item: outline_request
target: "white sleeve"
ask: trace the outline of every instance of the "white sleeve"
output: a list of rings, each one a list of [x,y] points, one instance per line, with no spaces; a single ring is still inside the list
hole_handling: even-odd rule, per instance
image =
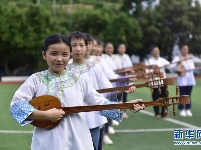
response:
[[[191,65],[190,64],[190,69],[195,69],[195,67],[194,63],[192,59],[190,59],[186,61],[189,61]]]
[[[167,65],[171,64],[170,63],[168,60],[164,59],[162,60],[164,60],[164,64]]]
[[[150,63],[150,59],[146,59],[148,60],[144,61],[145,65],[148,66],[153,65]],[[153,69],[145,69],[145,72],[148,73],[153,72]]]
[[[99,89],[111,88],[113,87],[111,83],[101,69],[97,66],[94,67],[96,67],[95,70],[97,80],[98,88]],[[100,94],[102,95],[106,98],[112,100],[117,99],[117,93],[115,92],[110,92],[108,93],[104,93]]]
[[[166,68],[169,69],[170,67],[170,62],[163,58],[163,61],[165,66],[168,65]]]
[[[98,64],[99,66],[102,70],[108,79],[115,79],[120,75],[115,74],[113,70],[103,61],[103,59],[101,59],[101,60]]]
[[[33,99],[34,96],[35,98],[35,94],[37,90],[39,85],[40,85],[40,83],[37,77],[36,78],[36,74],[35,76],[34,74],[30,76],[19,88],[15,93],[13,98],[11,102],[11,106],[16,102],[20,101],[21,100],[25,100],[29,101]]]
[[[108,79],[104,73],[101,69],[100,67],[96,66],[95,65],[96,69],[96,76],[98,84],[98,88],[101,89],[108,88],[112,88],[112,84],[111,83]]]
[[[104,104],[104,103],[106,99],[95,90],[91,85],[92,84],[88,84],[87,81],[88,80],[83,79],[85,78],[80,77],[81,83],[82,89],[83,87],[84,97],[84,102],[88,105],[100,105]]]
[[[36,110],[33,106],[29,104],[29,101],[34,97],[39,85],[39,82],[37,82],[37,77],[34,75],[32,75],[25,81],[15,93],[10,105],[10,110],[11,114],[16,121],[22,126],[28,124],[32,122],[32,120],[27,120],[27,118],[30,114]]]
[[[125,67],[132,67],[133,65],[129,55],[127,53],[126,55],[126,64],[127,66]]]
[[[115,70],[116,68],[115,68],[115,65],[111,58],[110,58],[110,56],[106,55],[104,58],[105,58],[104,60],[107,61],[108,64],[112,70]],[[103,58],[103,57],[102,57]]]
[[[85,96],[84,99],[85,103],[89,105],[102,105],[115,104],[119,102],[113,102],[107,99],[106,99],[103,97],[94,89],[88,84],[87,85],[87,81],[83,79],[82,81],[83,85],[84,95]],[[122,120],[123,114],[123,110],[115,109],[111,110],[103,110],[99,112],[99,114],[108,118],[115,120],[119,122]]]
[[[172,61],[172,64],[167,68],[176,68],[177,66],[177,61],[178,63],[180,59],[177,55]]]

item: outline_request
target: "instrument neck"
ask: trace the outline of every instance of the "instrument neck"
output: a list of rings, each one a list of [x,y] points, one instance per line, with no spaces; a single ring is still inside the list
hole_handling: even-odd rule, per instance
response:
[[[121,109],[131,109],[133,108],[133,104],[137,104],[141,105],[143,104],[146,106],[144,107],[153,106],[163,106],[162,102],[152,101],[148,102],[144,102],[132,103],[121,103],[117,104],[101,105],[97,105],[83,106],[67,107],[62,107],[62,110],[67,114],[77,113],[82,112],[99,111],[104,110]]]

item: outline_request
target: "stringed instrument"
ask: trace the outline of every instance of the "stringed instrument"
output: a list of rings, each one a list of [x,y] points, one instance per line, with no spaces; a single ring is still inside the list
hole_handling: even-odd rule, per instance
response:
[[[128,90],[131,86],[135,86],[137,88],[147,87],[152,88],[153,86],[157,86],[160,87],[158,86],[170,85],[174,84],[174,79],[172,78],[164,78],[166,79],[161,79],[149,81],[146,82],[141,84],[133,84],[125,86],[116,87],[104,89],[101,89],[97,90],[97,92],[102,93],[112,92],[117,91],[124,91]]]
[[[138,63],[140,64],[135,64],[131,67],[128,67],[120,69],[115,70],[115,74],[116,73],[120,72],[124,70],[135,69],[133,70],[143,68],[145,67],[145,64],[143,63]]]
[[[196,70],[201,70],[201,67],[197,67],[193,69],[190,69],[186,70],[184,66],[184,61],[190,59],[192,59],[192,57],[188,55],[189,56],[184,57],[182,56],[178,57],[180,58],[180,61],[176,63],[178,64],[176,68],[176,73],[180,76],[185,76],[187,71],[188,72],[198,69]]]
[[[119,82],[130,81],[131,78],[145,79],[150,78],[156,77],[163,78],[164,77],[163,72],[154,72],[156,71],[149,73],[143,72],[139,72],[130,76],[128,76],[121,78],[111,79],[108,81],[113,82]]]
[[[129,67],[121,69],[115,70],[115,73],[120,74],[130,73],[131,71],[135,71],[135,72],[141,69],[156,69],[156,65],[146,65],[142,63],[138,64],[137,64],[131,67]],[[171,62],[170,64],[159,67],[157,67],[158,69],[163,68],[165,68],[173,64],[178,63],[179,62]],[[184,57],[186,58],[182,58],[181,61],[183,61],[188,60],[193,58],[191,57]]]
[[[180,76],[185,76],[186,73],[192,71],[197,70],[201,70],[201,67],[197,67],[193,69],[184,70],[186,69],[181,70],[181,69],[176,71],[176,73]]]
[[[189,97],[188,95],[178,96],[166,98],[161,98],[155,101],[132,103],[131,102],[115,104],[103,105],[98,105],[80,106],[66,107],[62,107],[60,102],[56,97],[48,95],[43,95],[45,96],[40,96],[35,98],[28,102],[32,105],[32,106],[38,110],[40,110],[45,111],[53,108],[62,109],[65,113],[66,115],[70,115],[70,114],[82,112],[99,111],[103,110],[122,109],[131,109],[133,108],[133,104],[137,104],[141,105],[143,104],[146,106],[144,107],[155,106],[164,106],[169,107],[167,106],[174,105],[172,106],[179,104],[186,104],[190,103]],[[37,127],[45,129],[51,129],[56,127],[60,122],[60,120],[53,122],[49,120],[41,119],[35,119],[31,124]]]

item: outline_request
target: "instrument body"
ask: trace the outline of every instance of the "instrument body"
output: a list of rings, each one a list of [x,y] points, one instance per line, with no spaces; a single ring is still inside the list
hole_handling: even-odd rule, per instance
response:
[[[45,111],[53,108],[62,109],[60,101],[55,97],[53,96],[47,95],[43,95],[45,96],[40,96],[35,98],[28,102],[32,105],[32,106],[38,110],[40,110]],[[31,124],[35,126],[40,128],[49,129],[53,128],[59,124],[60,122],[60,120],[59,120],[55,122],[50,121],[50,120],[41,119],[37,119],[35,120],[31,123]]]
[[[182,62],[178,63],[178,64],[176,68],[176,71],[179,76],[185,76],[186,72],[185,71],[184,63]]]

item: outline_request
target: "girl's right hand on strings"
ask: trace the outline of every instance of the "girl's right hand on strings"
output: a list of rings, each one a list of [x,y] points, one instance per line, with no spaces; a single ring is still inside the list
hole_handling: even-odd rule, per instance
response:
[[[46,111],[47,113],[47,119],[51,121],[55,122],[59,120],[61,120],[61,119],[65,114],[65,112],[61,109],[52,108],[52,109]]]

